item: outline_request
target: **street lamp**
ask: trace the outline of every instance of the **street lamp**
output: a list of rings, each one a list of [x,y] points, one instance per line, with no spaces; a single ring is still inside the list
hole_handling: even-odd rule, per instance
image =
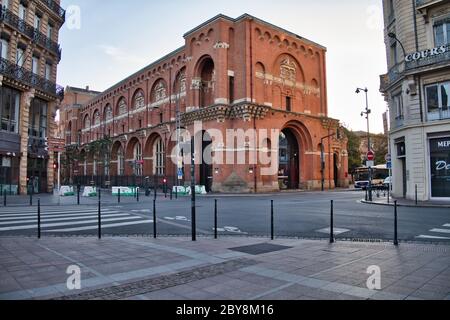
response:
[[[356,94],[358,94],[362,91],[366,92],[365,93],[366,99],[366,107],[365,111],[361,112],[361,117],[366,117],[367,123],[367,134],[368,148],[368,152],[372,151],[371,145],[369,119],[369,115],[371,114],[371,110],[369,109],[368,102],[368,90],[367,88],[361,89],[363,88],[357,88],[356,90]],[[372,201],[372,169],[370,166],[368,167],[369,183],[368,187],[369,195],[369,201]]]
[[[406,56],[406,52],[404,47],[402,43],[397,37],[395,33],[390,32],[389,34],[388,32],[388,37],[395,40],[395,41],[399,43],[402,49],[404,56],[405,58]]]

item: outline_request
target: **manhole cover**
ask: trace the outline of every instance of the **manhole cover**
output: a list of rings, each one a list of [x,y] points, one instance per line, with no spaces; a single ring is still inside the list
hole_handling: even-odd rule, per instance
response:
[[[233,248],[229,248],[229,250],[236,251],[253,255],[258,255],[273,252],[284,250],[292,248],[292,247],[263,243],[264,244],[259,244],[247,246]]]

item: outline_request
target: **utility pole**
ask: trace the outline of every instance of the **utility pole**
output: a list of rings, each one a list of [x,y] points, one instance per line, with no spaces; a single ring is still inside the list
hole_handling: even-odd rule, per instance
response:
[[[366,116],[367,124],[367,133],[368,149],[368,153],[372,150],[371,146],[370,131],[370,126],[369,115],[371,114],[371,110],[369,109],[368,96],[368,90],[366,87],[365,89],[357,88],[356,93],[358,94],[362,91],[366,92],[365,93],[366,99],[366,108],[364,112],[361,112],[361,117]],[[373,200],[372,195],[372,167],[368,166],[369,183],[368,188],[369,198],[367,200],[371,202]]]

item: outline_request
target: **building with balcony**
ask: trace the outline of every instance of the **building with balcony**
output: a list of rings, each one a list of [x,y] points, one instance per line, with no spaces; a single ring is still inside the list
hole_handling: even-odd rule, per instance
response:
[[[419,201],[437,200],[450,201],[450,0],[420,0],[404,1],[384,0],[385,38],[388,65],[389,69],[387,74],[381,76],[381,91],[389,104],[390,124],[390,147],[392,155],[393,175],[393,196],[415,200],[416,188]]]
[[[30,191],[37,192],[50,192],[54,186],[53,161],[54,154],[49,149],[48,138],[53,137],[56,129],[54,117],[59,103],[63,96],[64,90],[56,84],[57,66],[61,58],[61,50],[58,44],[59,31],[65,21],[65,12],[59,5],[59,0],[0,0],[0,121],[0,189],[14,194],[19,193],[24,194]]]
[[[166,178],[169,184],[191,183],[190,161],[183,161],[190,150],[176,148],[177,142],[187,141],[184,136],[177,137],[178,127],[195,135],[196,149],[195,177],[197,184],[204,185],[209,192],[260,192],[284,189],[320,189],[322,177],[327,188],[348,185],[347,138],[338,139],[336,132],[339,128],[339,121],[328,117],[326,85],[326,49],[314,42],[254,17],[246,14],[235,19],[220,14],[185,34],[185,45],[116,84],[82,106],[76,121],[65,120],[66,132],[79,133],[80,152],[84,155],[77,169],[81,183],[110,179],[112,185],[143,184],[148,176],[151,181]],[[113,141],[109,157],[107,153],[90,154],[90,145],[107,136]],[[269,133],[262,142],[251,136],[252,131]],[[227,135],[230,130],[245,140],[241,145]],[[272,163],[262,162],[261,155],[276,159]],[[325,136],[324,143],[323,166],[321,159],[321,140]],[[216,161],[207,161],[213,153]],[[196,130],[196,123],[201,123],[201,130]]]

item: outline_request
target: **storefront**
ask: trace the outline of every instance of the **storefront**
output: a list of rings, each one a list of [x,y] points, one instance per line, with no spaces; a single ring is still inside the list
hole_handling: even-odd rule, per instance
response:
[[[431,198],[436,199],[450,199],[450,133],[448,133],[440,137],[429,137],[430,155],[430,166],[431,164],[430,173],[430,182]]]

